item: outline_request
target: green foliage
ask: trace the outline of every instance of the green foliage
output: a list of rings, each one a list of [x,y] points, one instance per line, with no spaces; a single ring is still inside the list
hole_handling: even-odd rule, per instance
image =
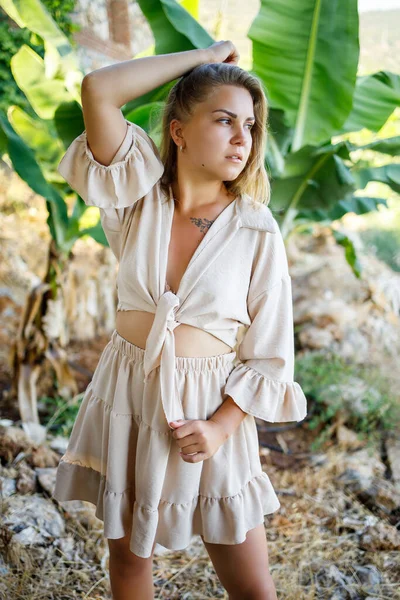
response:
[[[75,396],[70,400],[67,401],[63,398],[59,396],[52,397],[42,396],[39,401],[39,407],[43,406],[44,413],[41,417],[41,422],[53,436],[59,435],[63,437],[69,438],[81,404],[82,399],[84,394],[82,393]]]
[[[13,78],[10,65],[11,59],[25,43],[44,59],[45,51],[42,39],[27,28],[19,28],[10,17],[0,7],[0,110],[6,114],[9,106],[18,106],[35,119],[36,115],[26,97]],[[72,46],[76,48],[77,44],[72,40],[72,34],[81,28],[70,20],[70,14],[75,8],[76,0],[41,0],[43,5],[69,40]]]
[[[400,408],[387,380],[382,374],[379,365],[359,365],[345,359],[329,351],[315,351],[296,357],[296,379],[300,384],[306,396],[315,407],[308,424],[309,429],[320,431],[310,450],[319,451],[331,436],[330,427],[338,418],[347,427],[357,433],[359,439],[366,442],[368,447],[377,443],[383,431],[394,431],[400,426]],[[354,377],[366,384],[366,391],[360,396],[359,401],[352,404],[343,392],[351,389],[354,384]]]
[[[353,272],[357,278],[361,278],[361,266],[353,243],[349,236],[341,232],[336,230],[332,230],[333,235],[337,243],[343,247],[345,251],[345,257],[349,265],[351,265]]]

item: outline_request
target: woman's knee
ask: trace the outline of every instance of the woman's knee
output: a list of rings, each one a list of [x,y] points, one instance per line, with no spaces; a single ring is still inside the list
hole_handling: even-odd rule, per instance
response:
[[[126,534],[123,538],[115,539],[108,539],[110,561],[110,565],[121,572],[126,572],[133,575],[138,574],[152,568],[153,554],[155,546],[155,543],[154,543],[150,557],[146,558],[140,557],[131,551],[130,546],[130,534]]]
[[[229,600],[277,600],[276,590],[274,582],[270,573],[264,576],[262,581],[254,582],[253,585],[246,586],[245,589],[237,589],[234,591],[229,592],[228,596]]]

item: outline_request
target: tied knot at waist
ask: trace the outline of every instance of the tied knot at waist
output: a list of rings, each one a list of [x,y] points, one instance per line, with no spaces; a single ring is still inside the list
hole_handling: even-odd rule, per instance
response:
[[[173,332],[174,329],[181,324],[181,323],[173,319],[168,319],[167,322],[167,329]]]
[[[175,310],[180,305],[180,300],[173,292],[167,291],[160,298],[156,309],[154,321],[146,342],[144,361],[144,373],[145,371],[144,383],[146,383],[151,371],[160,365],[160,389],[161,399],[165,416],[168,424],[174,420],[185,418],[182,405],[176,392],[175,385],[175,338],[173,330],[182,323],[175,320]]]
[[[175,313],[180,304],[180,299],[172,292],[168,291],[161,295],[156,308],[154,320],[145,344],[144,367],[145,376],[144,381],[146,382],[151,371],[160,365],[164,354],[166,353],[175,359],[175,338],[173,332],[181,323],[175,319]]]

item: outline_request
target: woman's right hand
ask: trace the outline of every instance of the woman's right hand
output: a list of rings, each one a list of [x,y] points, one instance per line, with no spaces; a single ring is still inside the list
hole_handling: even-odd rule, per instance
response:
[[[229,41],[220,41],[213,44],[204,50],[204,53],[206,58],[206,62],[213,63],[218,63],[218,62],[237,65],[239,60],[240,56],[235,46],[232,41],[228,40]]]

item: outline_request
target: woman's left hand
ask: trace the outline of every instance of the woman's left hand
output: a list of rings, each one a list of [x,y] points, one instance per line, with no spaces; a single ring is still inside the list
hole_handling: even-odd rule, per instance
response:
[[[173,428],[172,437],[177,440],[177,444],[181,450],[180,453],[182,458],[185,462],[194,463],[200,462],[213,456],[218,449],[226,440],[229,436],[222,425],[211,419],[205,420],[181,420],[169,422],[169,426]]]

